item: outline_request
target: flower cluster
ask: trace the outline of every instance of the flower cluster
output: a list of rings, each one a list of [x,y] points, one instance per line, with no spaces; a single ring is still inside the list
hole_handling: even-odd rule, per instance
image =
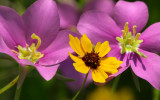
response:
[[[130,67],[137,76],[143,79],[148,81],[154,88],[160,90],[160,79],[159,81],[160,73],[160,56],[154,53],[160,53],[160,22],[154,24],[150,26],[143,32],[140,31],[145,27],[149,17],[148,10],[146,4],[140,1],[132,2],[122,1],[118,1],[115,5],[111,0],[107,1],[103,0],[102,4],[98,4],[100,0],[95,0],[87,4],[84,9],[85,13],[80,17],[78,12],[74,8],[64,4],[57,4],[52,0],[38,0],[33,4],[26,10],[22,16],[21,16],[14,10],[8,7],[0,6],[0,52],[7,54],[14,58],[22,67],[29,66],[34,66],[38,71],[43,78],[48,81],[55,75],[57,70],[60,65],[60,70],[65,76],[73,78],[77,81],[69,83],[68,84],[75,89],[79,88],[82,84],[80,79],[84,79],[84,74],[89,75],[87,80],[87,84],[93,81],[96,83],[105,83],[123,72]],[[70,31],[72,26],[77,27],[77,32]],[[109,4],[109,6],[99,6],[103,4]]]

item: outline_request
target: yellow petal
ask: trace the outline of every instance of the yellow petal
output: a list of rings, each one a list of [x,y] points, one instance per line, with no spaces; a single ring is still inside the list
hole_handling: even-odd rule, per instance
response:
[[[88,35],[84,34],[83,35],[81,38],[81,42],[83,49],[86,53],[91,53],[92,51],[92,44],[90,40],[87,36]]]
[[[115,68],[113,68],[106,66],[100,66],[98,67],[106,72],[113,74],[117,73],[119,71]]]
[[[106,42],[103,42],[97,51],[98,52],[100,57],[102,57],[106,55],[111,49],[109,46],[109,42],[108,41],[104,41]]]
[[[89,71],[90,67],[88,67],[84,64],[86,63],[73,63],[73,65],[77,71],[82,73],[87,74]]]
[[[94,49],[95,53],[99,53],[97,52],[100,46],[101,46],[101,42],[98,42],[95,47]]]
[[[121,65],[120,64],[124,63],[121,61],[117,60],[117,58],[113,57],[109,57],[107,58],[101,59],[101,62],[99,68],[103,69],[105,72],[110,72],[108,73],[114,74],[118,72],[117,68]]]
[[[73,37],[70,33],[69,35],[69,39],[70,39],[69,43],[71,47],[78,55],[82,56],[86,55],[85,54],[80,43],[80,41],[77,37]]]
[[[79,63],[84,63],[83,60],[78,57],[73,55],[69,52],[68,53],[73,61]]]
[[[102,71],[102,74],[99,70],[91,69],[92,75],[93,80],[96,82],[100,83],[104,83],[106,78],[106,76]]]
[[[102,58],[100,64],[101,65],[107,65],[109,67],[118,68],[123,62],[116,59],[118,58],[114,57],[108,57],[106,58]]]

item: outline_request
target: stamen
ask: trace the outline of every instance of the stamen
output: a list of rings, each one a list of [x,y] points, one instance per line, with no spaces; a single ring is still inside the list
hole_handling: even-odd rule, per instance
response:
[[[135,36],[135,41],[139,39],[140,35],[140,33],[137,33],[136,38]]]
[[[135,25],[133,27],[133,35],[134,37],[136,33],[136,29],[134,29],[138,27]]]
[[[30,61],[34,63],[36,63],[38,60],[39,59],[43,57],[45,55],[40,53],[42,52],[38,52],[37,50],[41,44],[41,40],[40,37],[35,34],[32,34],[31,37],[33,39],[37,39],[38,41],[37,45],[34,44],[36,43],[32,43],[30,47],[27,43],[26,46],[27,47],[23,47],[19,45],[17,46],[18,52],[14,50],[11,51],[14,52],[16,54],[18,54],[18,58],[21,59],[25,59]]]
[[[123,35],[123,39],[126,39],[126,32],[123,30],[122,29]]]
[[[131,46],[132,42],[131,38],[128,38],[128,42]]]
[[[128,22],[127,21],[124,27],[124,30],[122,30],[123,35],[121,36],[123,37],[116,37],[116,39],[119,43],[121,50],[121,54],[122,54],[126,52],[134,52],[143,57],[146,57],[144,54],[138,51],[140,45],[139,44],[143,42],[143,40],[139,40],[139,38],[141,34],[139,33],[136,34],[136,30],[137,26],[135,24],[133,27],[133,34],[130,30],[129,32]]]
[[[34,32],[31,36],[32,39],[37,39],[38,41],[37,46],[36,44],[36,49],[38,49],[41,44],[41,40],[39,36],[37,36]]]
[[[18,52],[14,50],[10,50],[16,54],[18,54]]]
[[[126,34],[129,32],[128,22],[127,21],[124,27]]]

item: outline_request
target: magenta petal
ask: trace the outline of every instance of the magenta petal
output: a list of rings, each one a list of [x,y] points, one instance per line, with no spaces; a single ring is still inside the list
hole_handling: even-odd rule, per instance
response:
[[[160,78],[159,80],[160,76],[160,56],[156,55],[156,54],[145,51],[144,50],[140,50],[140,52],[143,52],[147,57],[148,58],[144,58],[139,56],[135,54],[133,57],[133,62],[132,60],[131,67],[132,69],[135,74],[143,79],[147,80],[153,87],[159,90],[160,90]]]
[[[57,68],[58,70],[59,65],[51,66],[52,67],[47,67],[39,65],[36,65],[36,68],[40,74],[44,79],[48,81],[52,79],[52,77],[56,74]]]
[[[58,6],[57,4],[60,18],[60,27],[64,29],[64,28],[68,28],[72,26],[76,26],[79,19],[79,15],[78,10],[75,10],[77,9],[67,4],[58,4]]]
[[[78,72],[79,71],[76,71],[73,65],[74,62],[69,58],[68,59],[61,63],[60,67],[59,67],[61,72],[63,72],[61,73],[67,77],[74,79],[76,81],[70,82],[68,82],[66,83],[70,89],[74,91],[78,91],[82,85],[86,75]],[[87,79],[87,80],[85,84],[85,87],[89,85],[89,82],[90,84],[93,80],[92,81],[92,76],[90,72]]]
[[[112,15],[114,6],[114,0],[92,0],[86,4],[84,10],[85,11],[89,10],[93,10],[102,11],[110,15]]]
[[[4,53],[9,55],[14,58],[14,59],[18,61],[17,57],[16,56],[6,44],[2,38],[1,36],[0,38],[0,53]]]
[[[24,29],[24,25],[23,21],[21,17],[17,12],[12,9],[8,7],[0,6],[0,34],[3,38],[9,48],[13,49],[16,47],[14,46],[20,45],[24,46],[26,44],[25,37]]]
[[[68,52],[73,52],[73,51],[70,46],[69,43],[69,34],[73,35],[74,36],[80,37],[80,34],[69,31],[63,30],[64,31],[60,31],[57,36],[55,40],[53,42],[48,48],[41,52],[44,54],[44,57],[39,60],[39,64],[44,65],[50,65],[59,63],[66,59],[69,55],[68,56]]]
[[[142,34],[140,38],[141,39],[144,41],[140,44],[140,47],[141,49],[156,53],[160,53],[160,22],[156,23],[147,28]]]
[[[60,26],[60,22],[57,8],[56,3],[52,0],[38,0],[28,8],[26,12],[24,13],[23,17],[24,23],[25,21],[26,28],[27,34],[26,32],[28,42],[30,43],[32,42],[31,35],[32,34],[34,33],[41,37],[42,43],[39,49],[39,50],[43,50],[55,39],[58,32]]]
[[[110,42],[110,44],[113,44],[118,43],[116,39],[117,36],[121,36],[121,31],[112,18],[107,15],[107,14],[103,12],[93,11],[89,11],[85,13],[81,16],[81,17],[77,27],[79,32],[82,34],[87,34],[87,36],[91,39],[94,44],[98,43],[96,42],[101,42],[106,41],[106,40]]]
[[[143,2],[139,1],[134,2],[120,1],[118,2],[116,3],[118,4],[116,4],[113,16],[118,25],[122,28],[120,29],[124,29],[124,26],[126,22],[129,22],[129,27],[131,31],[133,26],[133,25],[137,25],[137,32],[140,32],[145,26],[148,20],[149,15],[148,13],[148,9],[147,5]]]

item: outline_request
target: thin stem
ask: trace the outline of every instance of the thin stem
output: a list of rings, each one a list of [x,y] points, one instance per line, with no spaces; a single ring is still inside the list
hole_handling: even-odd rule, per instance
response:
[[[153,100],[160,100],[160,91],[156,89],[154,89],[153,92],[154,93],[153,96]]]
[[[73,100],[75,100],[83,88],[86,82],[88,75],[88,74],[87,72],[85,79],[81,88],[80,89],[72,99]]]
[[[10,88],[17,83],[17,82],[19,78],[19,74],[16,78],[4,87],[1,89],[0,90],[0,94],[1,94]]]
[[[112,86],[112,95],[114,93],[117,87],[120,77],[120,75],[116,77]]]
[[[20,65],[20,72],[19,79],[17,85],[17,87],[15,95],[14,100],[19,100],[21,91],[22,85],[24,81],[24,80],[26,77],[29,71],[31,71],[32,67],[28,66],[22,67]]]
[[[15,95],[14,100],[19,100],[20,96],[21,90],[22,87],[18,88],[17,87]]]

